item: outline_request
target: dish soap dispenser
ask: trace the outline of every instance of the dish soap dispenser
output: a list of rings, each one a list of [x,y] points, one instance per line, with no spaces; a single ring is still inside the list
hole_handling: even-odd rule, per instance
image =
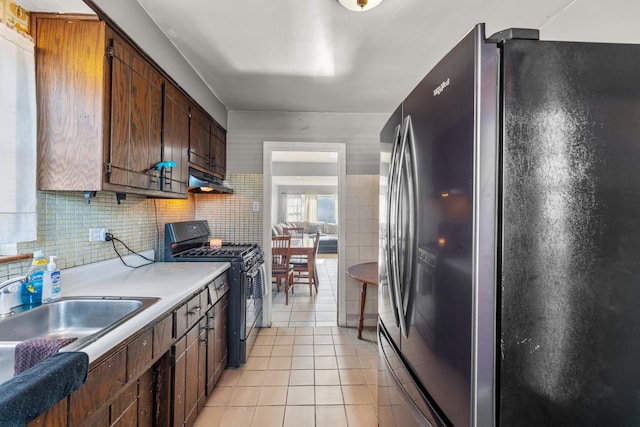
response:
[[[46,272],[47,263],[44,254],[41,250],[36,250],[33,255],[34,255],[33,261],[28,273],[28,281],[22,285],[22,293],[21,295],[23,304],[39,304],[42,300],[43,279]]]
[[[53,302],[61,299],[60,276],[60,272],[57,268],[57,264],[55,262],[56,256],[50,256],[47,266],[47,270],[44,275],[43,283],[42,302],[45,303]]]

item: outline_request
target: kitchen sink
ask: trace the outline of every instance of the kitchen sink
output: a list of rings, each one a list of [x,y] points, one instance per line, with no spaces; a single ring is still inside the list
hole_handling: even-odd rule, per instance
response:
[[[14,348],[21,341],[39,338],[51,339],[77,337],[75,341],[64,347],[64,350],[80,350],[156,302],[158,298],[142,298],[137,297],[127,298],[105,297],[79,297],[75,298],[67,298],[20,312],[10,317],[0,320],[0,384],[13,376],[14,362]]]

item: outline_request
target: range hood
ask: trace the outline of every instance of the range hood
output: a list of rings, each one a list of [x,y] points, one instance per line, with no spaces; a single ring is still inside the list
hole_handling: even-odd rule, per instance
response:
[[[229,194],[233,193],[233,189],[230,188],[223,185],[223,181],[219,178],[192,168],[189,168],[189,174],[188,191],[193,193],[208,194]]]

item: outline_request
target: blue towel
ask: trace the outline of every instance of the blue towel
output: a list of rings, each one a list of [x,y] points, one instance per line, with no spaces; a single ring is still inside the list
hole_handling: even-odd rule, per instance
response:
[[[42,362],[0,385],[0,426],[6,427],[23,426],[36,418],[58,402],[82,386],[87,377],[89,365],[88,355],[83,352],[62,352],[49,357]]]

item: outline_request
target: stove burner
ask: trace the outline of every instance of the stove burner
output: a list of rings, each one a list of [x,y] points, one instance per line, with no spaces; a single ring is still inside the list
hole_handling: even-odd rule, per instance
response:
[[[259,251],[259,248],[252,244],[229,244],[227,245],[223,244],[222,248],[213,248],[206,245],[190,248],[175,254],[174,257],[185,258],[209,258],[213,259],[232,258],[246,258],[254,252]]]

